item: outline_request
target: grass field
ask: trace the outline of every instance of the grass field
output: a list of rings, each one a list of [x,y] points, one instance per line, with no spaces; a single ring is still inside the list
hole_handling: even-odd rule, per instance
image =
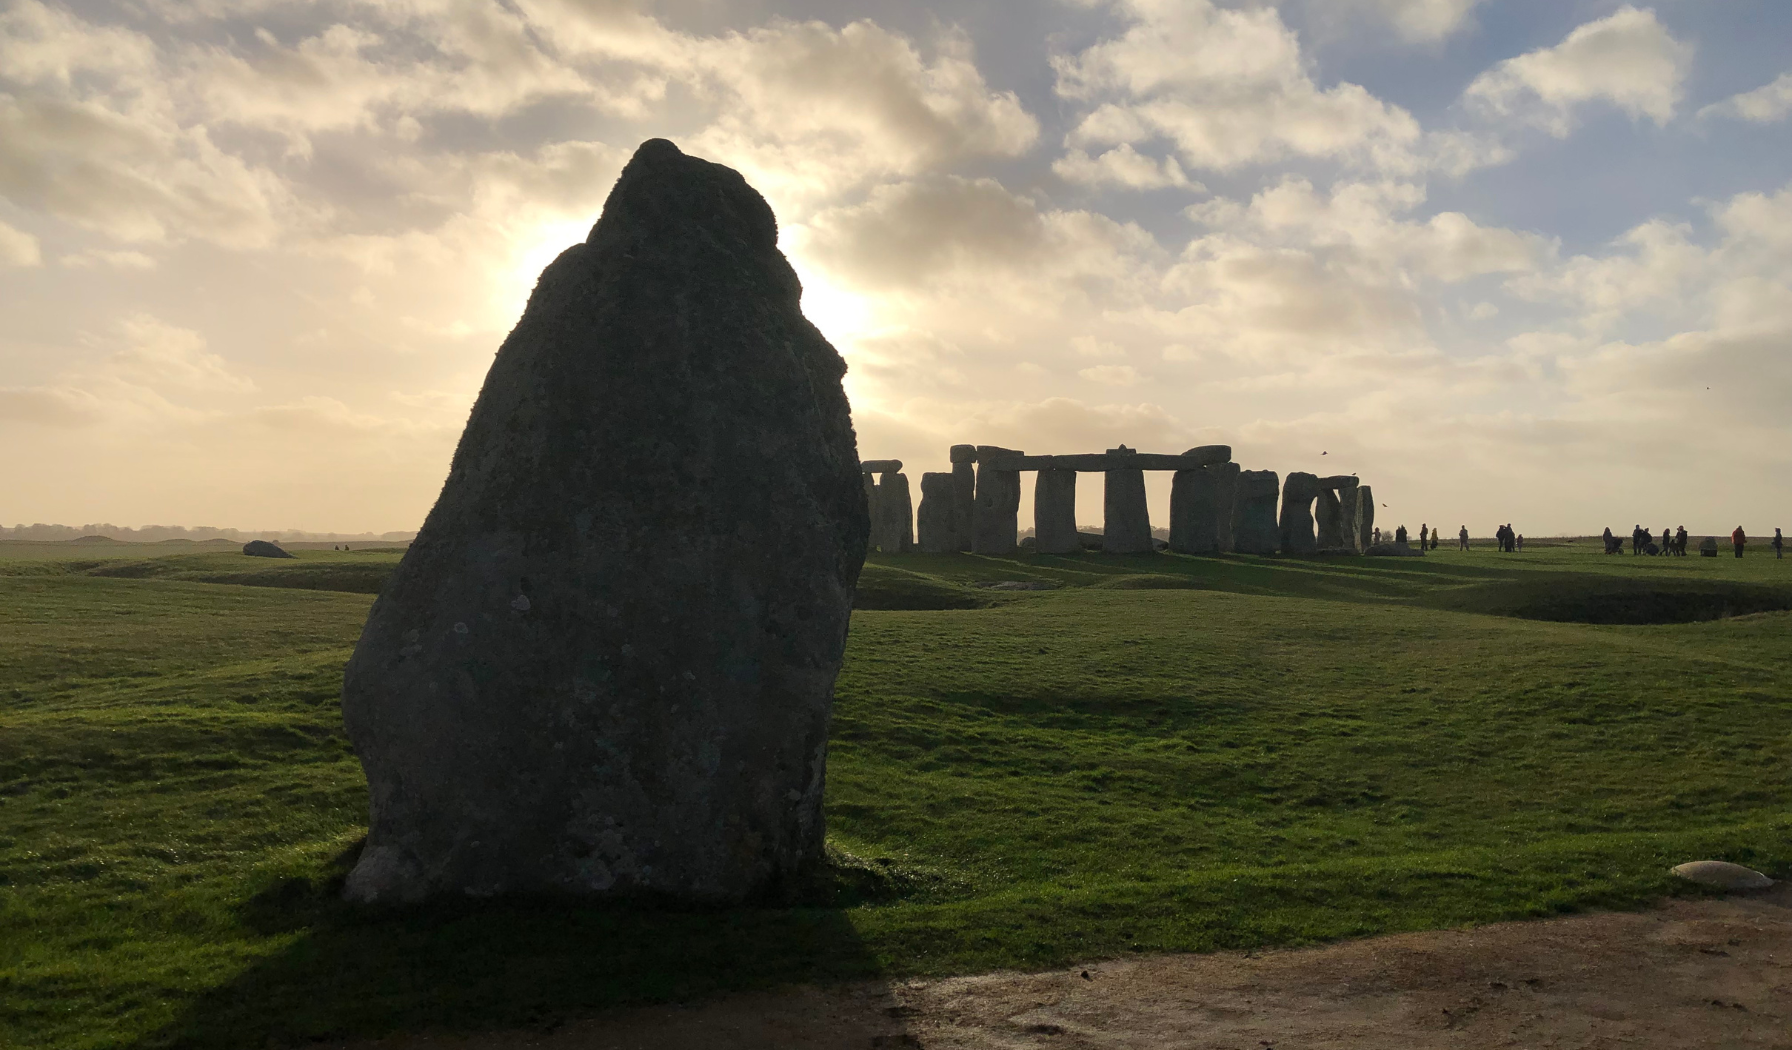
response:
[[[341,669],[394,552],[303,551],[289,562],[210,550],[148,558],[61,544],[0,559],[0,1044],[24,1047],[257,1046],[406,1028],[545,1024],[602,1006],[791,981],[1040,966],[1133,952],[1275,945],[1642,903],[1670,891],[1668,864],[1713,855],[1787,875],[1792,862],[1792,561],[1603,556],[1587,544],[1406,559],[880,556],[868,567],[835,708],[827,808],[837,869],[799,905],[685,912],[528,901],[365,912],[339,903],[333,890],[364,832],[365,788],[336,706]]]

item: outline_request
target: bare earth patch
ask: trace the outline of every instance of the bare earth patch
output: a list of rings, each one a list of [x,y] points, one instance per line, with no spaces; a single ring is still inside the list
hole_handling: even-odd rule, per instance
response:
[[[1723,900],[1675,900],[1644,913],[1607,913],[1450,931],[1402,934],[1304,950],[1142,957],[1041,974],[996,973],[976,977],[797,989],[735,996],[697,1004],[620,1010],[550,1030],[394,1037],[374,1043],[344,1044],[351,1050],[507,1050],[526,1047],[556,1050],[794,1050],[883,1047],[974,1048],[1188,1048],[1192,1050],[1291,1048],[1519,1047],[1792,1048],[1792,884]]]

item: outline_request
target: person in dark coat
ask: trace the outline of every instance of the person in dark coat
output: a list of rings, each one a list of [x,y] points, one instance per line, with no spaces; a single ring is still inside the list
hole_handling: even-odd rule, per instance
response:
[[[1688,535],[1687,531],[1683,525],[1677,528],[1674,542],[1675,552],[1677,556],[1685,556],[1687,551]]]
[[[1743,557],[1743,552],[1746,541],[1746,536],[1742,528],[1739,524],[1731,535],[1731,539],[1734,549],[1735,557],[1739,559]]]
[[[1776,528],[1774,537],[1771,542],[1771,546],[1775,553],[1776,559],[1783,557],[1783,539],[1780,528]]]
[[[1401,525],[1396,529],[1394,542],[1398,545],[1406,545],[1408,541],[1408,534],[1405,526]]]
[[[1470,549],[1469,534],[1465,524],[1460,527],[1458,539],[1459,539],[1459,548],[1465,551]]]

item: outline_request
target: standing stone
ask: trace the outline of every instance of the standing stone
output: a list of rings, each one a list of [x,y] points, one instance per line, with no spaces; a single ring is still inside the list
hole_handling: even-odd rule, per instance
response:
[[[1021,492],[1018,471],[990,469],[986,464],[989,459],[1000,456],[1017,456],[1025,453],[996,446],[975,446],[978,460],[973,518],[973,552],[981,554],[1006,555],[1016,551],[1018,531],[1018,510]]]
[[[1360,519],[1360,483],[1357,477],[1349,475],[1340,475],[1321,479],[1322,490],[1332,493],[1337,506],[1337,542],[1328,548],[1351,553],[1361,553],[1364,548],[1359,545]],[[1329,546],[1321,539],[1322,548]]]
[[[1174,552],[1188,554],[1209,554],[1218,551],[1218,508],[1216,476],[1205,468],[1177,470],[1173,475],[1171,492],[1169,549]]]
[[[1318,549],[1312,506],[1320,491],[1318,477],[1308,472],[1291,472],[1284,481],[1280,524],[1281,550],[1286,554],[1312,554]]]
[[[1358,527],[1358,551],[1366,552],[1372,544],[1375,513],[1374,497],[1371,486],[1360,485],[1358,491],[1359,522]]]
[[[869,472],[863,472],[861,476],[862,487],[865,495],[870,530],[868,536],[868,551],[876,551],[881,539],[880,524],[883,519],[879,503],[880,493],[875,475]]]
[[[1082,547],[1075,523],[1077,472],[1073,470],[1044,469],[1037,471],[1035,487],[1035,551],[1042,554],[1060,554],[1079,553]]]
[[[1241,469],[1239,464],[1228,462],[1213,464],[1203,468],[1212,475],[1216,510],[1215,549],[1222,553],[1230,553],[1236,549],[1235,525],[1238,484]]]
[[[370,782],[371,831],[344,893],[358,902],[505,894],[652,895],[699,901],[736,901],[798,875],[823,857],[822,805],[829,712],[869,526],[840,356],[799,311],[799,279],[778,250],[774,213],[736,172],[649,140],[624,168],[589,239],[566,250],[544,271],[520,321],[498,352],[462,437],[441,495],[371,612],[345,676],[342,715]]]
[[[962,445],[952,445],[949,452],[953,478],[955,550],[968,551],[972,549],[974,540],[975,476],[976,446]]]
[[[882,475],[871,517],[872,523],[871,546],[884,553],[908,553],[913,551],[913,507],[908,480],[901,472],[887,472]]]
[[[953,474],[930,471],[922,475],[920,486],[921,498],[917,516],[917,545],[923,553],[940,554],[951,553],[957,551],[956,514]]]
[[[1342,543],[1342,520],[1338,498],[1334,490],[1322,484],[1317,490],[1315,500],[1315,515],[1318,548],[1324,550],[1336,550]]]
[[[1280,547],[1280,533],[1277,521],[1277,505],[1280,486],[1277,472],[1266,471],[1241,471],[1237,480],[1234,518],[1235,550],[1239,553],[1266,555],[1274,554]]]
[[[1143,471],[1135,468],[1119,468],[1105,471],[1103,551],[1110,553],[1149,553],[1155,551],[1151,532]],[[1122,446],[1107,451],[1109,455],[1125,455],[1135,451]]]

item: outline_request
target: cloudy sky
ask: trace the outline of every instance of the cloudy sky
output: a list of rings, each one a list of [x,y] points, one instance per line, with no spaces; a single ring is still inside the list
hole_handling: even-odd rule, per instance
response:
[[[482,376],[544,263],[585,234],[633,146],[653,135],[739,169],[772,202],[811,317],[845,355],[862,456],[903,458],[911,478],[945,468],[949,443],[994,443],[1041,453],[1231,443],[1244,467],[1358,474],[1376,487],[1382,523],[1514,524],[1531,535],[1685,524],[1696,532],[1792,523],[1792,6],[1781,0],[1628,4],[1590,0],[966,0],[933,4],[861,0],[0,0],[0,520],[372,531],[415,528],[429,507]],[[1099,523],[1100,482],[1086,478],[1081,518]]]

